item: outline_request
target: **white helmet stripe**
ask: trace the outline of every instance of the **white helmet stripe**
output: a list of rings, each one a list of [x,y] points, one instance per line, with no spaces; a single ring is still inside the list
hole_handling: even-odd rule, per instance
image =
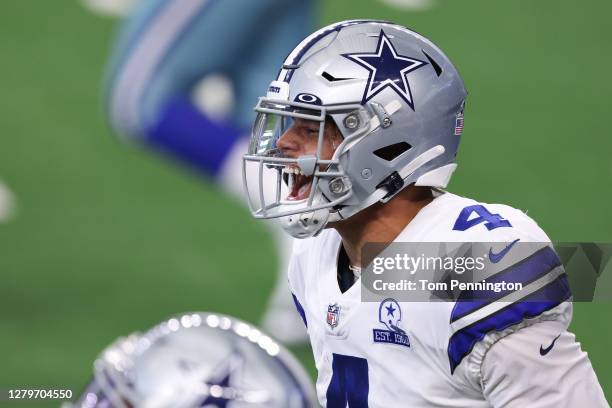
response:
[[[385,22],[387,21],[373,20],[347,20],[324,27],[304,39],[288,56],[283,63],[283,67],[278,74],[277,81],[282,81],[289,82],[293,71],[293,69],[287,69],[286,66],[294,66],[299,64],[301,59],[311,47],[315,44],[322,38],[335,31],[339,31],[343,28],[351,25],[376,22]]]

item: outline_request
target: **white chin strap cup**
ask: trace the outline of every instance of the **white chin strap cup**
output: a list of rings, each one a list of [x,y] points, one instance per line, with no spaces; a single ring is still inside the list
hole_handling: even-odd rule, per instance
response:
[[[328,222],[330,213],[328,209],[321,209],[313,212],[303,213],[278,218],[282,228],[293,237],[302,239],[312,237],[317,235],[321,232]]]

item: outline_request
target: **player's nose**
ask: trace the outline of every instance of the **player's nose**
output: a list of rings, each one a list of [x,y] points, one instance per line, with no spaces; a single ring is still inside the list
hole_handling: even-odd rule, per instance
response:
[[[277,143],[277,147],[281,150],[284,155],[291,157],[298,157],[300,152],[301,146],[298,133],[292,125],[280,138]]]

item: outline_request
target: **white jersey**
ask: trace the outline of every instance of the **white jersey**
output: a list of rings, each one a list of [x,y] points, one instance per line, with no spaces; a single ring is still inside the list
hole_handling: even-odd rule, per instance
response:
[[[337,281],[337,261],[342,239],[334,229],[327,229],[315,238],[296,240],[289,268],[289,281],[298,310],[306,323],[318,372],[317,392],[320,403],[329,408],[460,407],[608,407],[586,354],[567,330],[572,312],[569,292],[560,296],[556,302],[496,302],[485,307],[456,309],[454,302],[397,302],[393,300],[380,303],[361,302],[361,285],[357,282],[342,294]],[[422,209],[394,242],[511,242],[517,239],[534,242],[549,242],[548,238],[535,222],[520,211],[504,205],[484,204],[445,192]],[[561,264],[549,270],[538,271],[543,286],[558,285],[565,276]],[[394,332],[386,329],[380,319],[380,313],[402,313]]]

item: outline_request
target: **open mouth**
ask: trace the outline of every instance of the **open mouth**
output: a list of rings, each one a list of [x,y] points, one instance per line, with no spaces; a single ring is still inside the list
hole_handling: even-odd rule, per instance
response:
[[[292,201],[296,201],[305,199],[309,197],[312,185],[313,177],[304,175],[302,171],[297,167],[285,167],[283,170],[283,179],[289,189],[289,193],[285,200]]]

